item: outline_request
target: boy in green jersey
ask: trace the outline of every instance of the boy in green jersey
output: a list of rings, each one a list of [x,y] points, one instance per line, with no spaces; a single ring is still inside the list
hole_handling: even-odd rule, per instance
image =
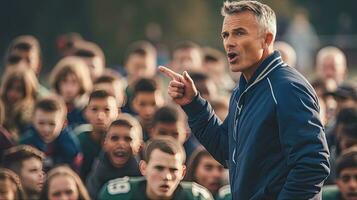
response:
[[[184,164],[185,160],[185,153],[182,146],[176,141],[170,137],[159,137],[149,142],[145,150],[145,160],[140,162],[140,170],[144,177],[145,178],[131,178],[127,177],[111,180],[102,189],[98,198],[110,200],[119,199],[128,200],[133,199],[137,200],[156,199],[172,199],[203,200],[214,199],[207,189],[197,184],[188,182],[181,182],[185,174],[186,169]]]

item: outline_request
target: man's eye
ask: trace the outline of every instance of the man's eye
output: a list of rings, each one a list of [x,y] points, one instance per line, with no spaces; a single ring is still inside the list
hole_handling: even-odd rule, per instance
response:
[[[228,37],[228,34],[224,33],[220,35],[222,36],[221,37],[224,39]]]
[[[235,32],[235,35],[239,36],[244,35],[244,32],[240,31],[236,31],[238,32]]]

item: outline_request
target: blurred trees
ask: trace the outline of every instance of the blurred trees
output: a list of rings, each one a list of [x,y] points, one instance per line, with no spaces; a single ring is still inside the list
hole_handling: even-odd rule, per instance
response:
[[[78,32],[86,39],[96,42],[104,49],[109,66],[115,64],[121,64],[127,45],[132,41],[150,38],[152,42],[165,43],[170,49],[177,41],[188,40],[193,40],[201,44],[222,48],[220,36],[221,22],[220,9],[223,1],[211,0],[182,0],[178,1],[168,0],[2,0],[0,8],[0,48],[2,56],[11,39],[20,34],[32,34],[39,38],[42,46],[45,59],[45,67],[53,66],[56,61],[55,40],[58,35],[68,32]],[[312,23],[319,34],[355,34],[357,30],[356,22],[357,12],[353,12],[356,6],[353,0],[338,1],[328,0],[318,0],[314,1],[302,0],[281,1],[277,0],[264,0],[277,12],[279,33],[283,32],[298,7],[303,7],[307,9]]]

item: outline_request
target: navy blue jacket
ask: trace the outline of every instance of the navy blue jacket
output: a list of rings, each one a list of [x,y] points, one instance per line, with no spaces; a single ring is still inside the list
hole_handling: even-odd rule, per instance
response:
[[[313,89],[306,79],[293,68],[284,64],[279,53],[275,52],[260,65],[249,82],[242,76],[238,85],[234,90],[231,97],[228,116],[223,123],[217,118],[208,102],[198,95],[191,103],[183,107],[189,118],[189,124],[193,132],[198,139],[214,157],[218,162],[229,167],[231,188],[233,199],[245,200],[252,199],[277,199],[281,200],[294,199],[321,199],[321,186],[329,173],[329,153],[323,128],[319,118],[319,107],[317,98]]]
[[[75,171],[79,172],[81,165],[82,159],[82,155],[80,150],[80,146],[79,142],[77,138],[69,127],[65,127],[58,136],[53,142],[49,144],[45,143],[39,135],[35,128],[32,125],[25,133],[24,137],[20,141],[21,144],[27,144],[33,146],[42,151],[46,154],[45,164],[45,168],[51,168],[55,165],[62,164],[69,164]]]

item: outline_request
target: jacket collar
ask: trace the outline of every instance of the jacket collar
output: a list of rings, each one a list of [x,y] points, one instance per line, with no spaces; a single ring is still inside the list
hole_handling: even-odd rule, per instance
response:
[[[283,64],[283,62],[280,54],[278,51],[274,51],[272,54],[267,57],[257,69],[254,73],[251,79],[247,82],[242,73],[239,84],[239,87],[246,90],[261,80],[267,75],[274,69],[278,66],[282,64]]]

